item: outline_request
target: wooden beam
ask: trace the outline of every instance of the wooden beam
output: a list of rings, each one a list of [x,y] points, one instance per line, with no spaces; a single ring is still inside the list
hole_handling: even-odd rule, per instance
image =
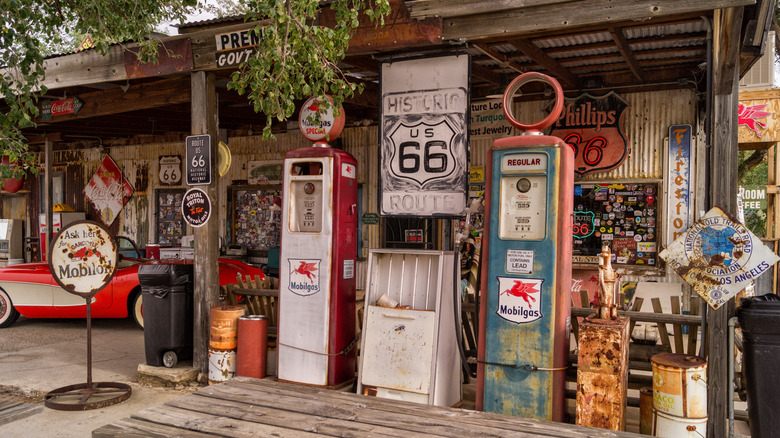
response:
[[[492,70],[476,63],[472,57],[471,66],[471,75],[477,77],[493,84],[499,85],[502,84],[502,79],[501,75],[497,74]]]
[[[463,15],[503,11],[535,6],[552,6],[562,3],[567,3],[580,0],[493,0],[489,1],[479,0],[417,0],[406,3],[412,18],[423,18],[433,16],[440,16],[445,18]]]
[[[212,205],[212,214],[206,225],[193,229],[195,246],[194,257],[194,306],[193,367],[208,376],[208,358],[210,309],[218,304],[219,283],[218,260],[219,253],[218,242],[220,217],[219,212],[219,175],[217,167],[218,147],[218,109],[214,73],[200,72],[191,73],[192,103],[192,135],[209,134],[211,138],[211,184],[202,187],[207,193]]]
[[[674,0],[638,0],[630,2],[606,2],[602,0],[584,0],[558,4],[553,8],[546,6],[537,6],[477,14],[467,14],[443,19],[443,40],[503,38],[514,35],[528,35],[546,32],[554,32],[586,26],[605,25],[636,20],[641,20],[685,14],[706,13],[715,9],[753,4],[755,0],[700,0],[693,2]]]
[[[713,95],[712,113],[707,116],[713,123],[709,161],[706,165],[710,170],[709,185],[708,189],[710,204],[707,208],[717,205],[730,214],[736,214],[737,173],[738,163],[738,123],[737,108],[739,101],[739,89],[737,63],[739,54],[737,49],[740,39],[740,29],[743,8],[732,9],[716,11],[713,21],[714,25],[713,71],[716,78]],[[728,372],[727,361],[729,356],[734,354],[727,346],[728,321],[734,311],[734,300],[731,300],[716,310],[709,309],[707,315],[707,339],[708,385],[707,409],[709,420],[707,430],[707,438],[723,437],[728,435],[727,420],[728,416],[727,395],[733,388]]]
[[[713,19],[713,24],[716,30],[713,40],[713,64],[718,68],[714,68],[713,81],[713,94],[729,94],[733,88],[732,82],[739,77],[733,73],[739,70],[739,52],[741,31],[744,12],[744,7],[719,10]]]
[[[504,67],[514,70],[519,73],[523,73],[527,70],[520,66],[516,63],[512,61],[505,55],[501,53],[494,50],[485,44],[477,44],[473,46],[493,60],[500,63]]]
[[[645,81],[644,75],[642,69],[639,65],[629,44],[622,29],[615,27],[610,27],[609,31],[617,47],[630,69],[637,79],[641,82]]]
[[[565,87],[571,89],[578,89],[581,87],[579,78],[564,67],[559,62],[548,55],[531,41],[527,39],[516,39],[509,41],[527,56],[550,72],[554,76],[564,82]]]
[[[188,78],[179,77],[131,86],[126,93],[119,88],[113,88],[76,96],[85,103],[77,115],[71,114],[55,116],[50,120],[35,119],[37,123],[42,126],[75,120],[116,114],[165,106],[175,104],[190,102],[190,86]]]

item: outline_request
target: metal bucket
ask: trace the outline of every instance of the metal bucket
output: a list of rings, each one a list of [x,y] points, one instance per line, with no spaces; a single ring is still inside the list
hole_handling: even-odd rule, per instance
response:
[[[221,350],[235,350],[237,347],[237,324],[238,318],[244,315],[245,309],[241,306],[216,306],[211,308],[210,317],[210,337],[209,348]]]
[[[237,357],[236,375],[245,377],[264,378],[266,375],[267,361],[267,343],[268,321],[265,315],[250,315],[239,317],[238,322]]]
[[[645,435],[651,435],[654,416],[653,399],[653,391],[652,387],[644,387],[640,389],[639,406],[640,414],[639,433]]]
[[[219,350],[209,349],[208,355],[209,363],[209,369],[208,376],[209,384],[213,384],[223,382],[229,380],[235,376],[236,372],[236,362],[237,364],[236,350]]]
[[[684,418],[666,414],[653,408],[653,420],[652,435],[656,437],[669,438],[701,438],[706,437],[707,422],[707,418]]]
[[[655,355],[651,359],[653,378],[653,407],[660,412],[678,417],[689,418],[707,418],[707,410],[706,361],[700,357],[682,354],[664,353]]]

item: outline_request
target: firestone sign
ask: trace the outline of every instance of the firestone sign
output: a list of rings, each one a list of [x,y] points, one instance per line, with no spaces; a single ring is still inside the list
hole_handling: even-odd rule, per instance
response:
[[[739,222],[732,218],[716,206],[660,253],[660,257],[667,261],[672,269],[686,281],[715,310],[733,297],[766,271],[780,259],[772,250],[764,245],[760,239]]]
[[[550,135],[560,138],[572,147],[575,153],[575,171],[580,177],[590,173],[606,171],[617,167],[623,163],[629,154],[630,146],[623,127],[624,117],[630,105],[613,91],[603,96],[595,97],[585,93],[575,99],[566,99],[563,110],[559,118],[552,127]]]

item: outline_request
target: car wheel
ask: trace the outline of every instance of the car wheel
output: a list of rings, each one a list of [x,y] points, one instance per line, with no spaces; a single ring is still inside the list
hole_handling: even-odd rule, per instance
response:
[[[144,328],[142,300],[142,293],[139,291],[134,294],[130,300],[129,311],[135,322],[139,327]]]
[[[0,289],[0,328],[8,327],[14,323],[19,317],[19,312],[14,308],[10,298],[4,290]]]

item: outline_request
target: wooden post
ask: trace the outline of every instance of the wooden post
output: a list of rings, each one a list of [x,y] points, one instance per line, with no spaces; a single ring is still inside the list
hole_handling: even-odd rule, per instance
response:
[[[46,222],[45,235],[41,246],[45,246],[47,253],[49,250],[52,238],[53,222],[53,207],[52,174],[53,146],[51,141],[47,138],[45,141],[45,158],[45,167],[44,208]],[[41,254],[41,261],[44,257],[43,251]]]
[[[738,155],[738,125],[737,116],[739,76],[739,42],[744,8],[735,8],[716,10],[713,19],[713,68],[714,76],[713,85],[712,126],[710,154],[708,165],[710,169],[709,190],[710,208],[716,204],[732,214],[736,214],[736,206]],[[714,438],[727,436],[728,407],[726,403],[728,391],[734,391],[727,365],[728,355],[733,354],[727,347],[728,318],[734,313],[734,304],[733,300],[715,310],[709,309],[707,318],[708,366],[708,423],[707,438]]]
[[[203,186],[209,197],[212,205],[211,216],[205,226],[194,229],[194,242],[195,246],[194,257],[194,308],[193,367],[207,377],[208,372],[209,318],[211,307],[218,305],[219,277],[218,273],[219,239],[219,219],[218,181],[219,177],[217,165],[218,149],[218,111],[214,72],[199,71],[191,74],[191,129],[193,135],[206,134],[211,135],[211,184]]]

